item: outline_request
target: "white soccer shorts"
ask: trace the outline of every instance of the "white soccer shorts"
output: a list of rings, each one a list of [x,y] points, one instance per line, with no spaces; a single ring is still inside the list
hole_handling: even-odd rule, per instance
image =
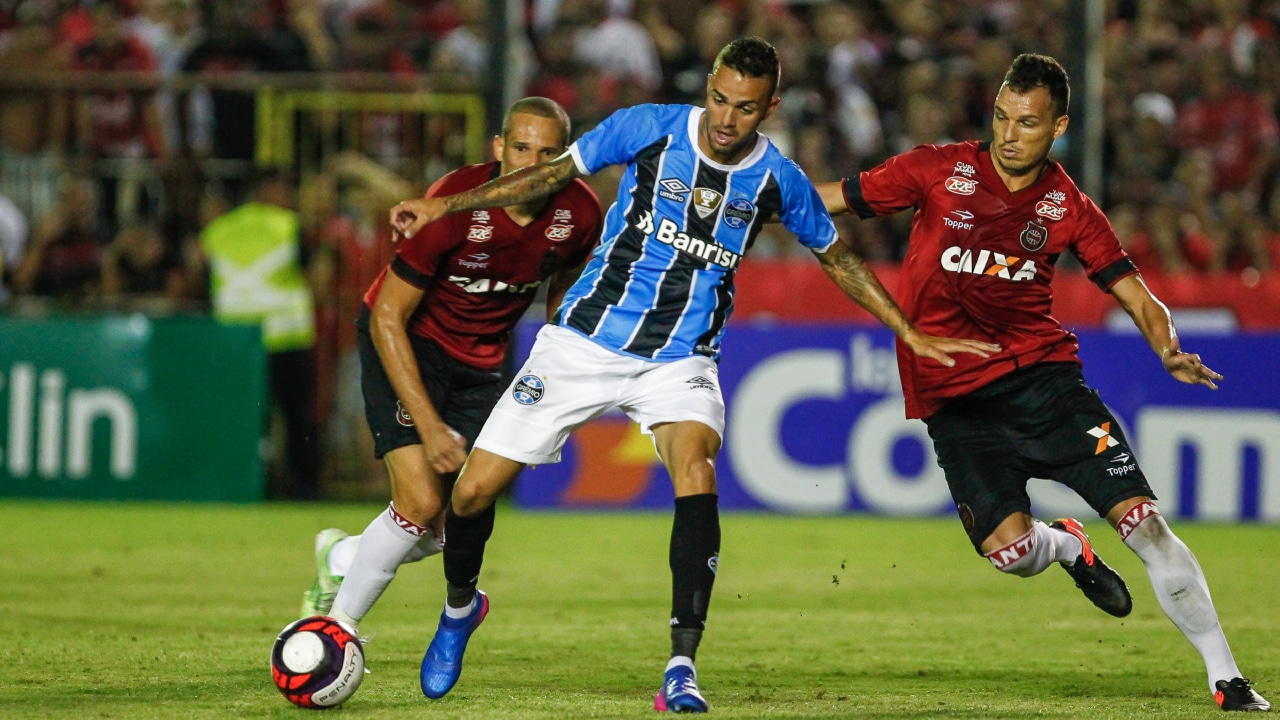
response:
[[[641,431],[649,435],[654,424],[696,420],[710,427],[723,437],[725,408],[719,384],[718,367],[709,357],[695,356],[671,362],[653,362],[615,353],[569,329],[547,324],[540,331],[527,361],[499,400],[476,441],[474,446],[518,462],[534,465],[559,462],[563,445],[572,431],[610,409],[619,408],[640,425]]]

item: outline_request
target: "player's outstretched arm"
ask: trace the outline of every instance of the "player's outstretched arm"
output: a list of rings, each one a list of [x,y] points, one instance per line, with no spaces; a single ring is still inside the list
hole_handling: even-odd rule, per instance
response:
[[[466,459],[466,440],[444,422],[433,405],[422,382],[420,370],[406,331],[407,322],[422,299],[425,292],[388,271],[372,310],[370,325],[371,336],[381,362],[403,408],[411,417],[423,444],[429,465],[437,474],[457,471]]]
[[[849,213],[850,209],[847,204],[844,194],[843,181],[836,181],[813,184],[829,214],[834,216]]]
[[[955,361],[950,357],[951,353],[968,353],[986,357],[1001,350],[999,346],[975,340],[950,339],[926,335],[918,331],[905,316],[871,269],[841,241],[837,240],[826,252],[815,252],[824,270],[847,296],[881,320],[917,354],[934,359],[948,367],[954,366]]]
[[[502,207],[524,203],[550,195],[560,189],[579,175],[572,154],[566,152],[554,160],[509,173],[465,192],[445,196],[404,200],[390,209],[389,221],[394,231],[406,238],[413,237],[423,226],[448,214],[487,207]]]
[[[1133,274],[1119,280],[1111,289],[1111,293],[1130,316],[1152,348],[1161,358],[1164,368],[1179,381],[1189,384],[1201,384],[1216,390],[1216,381],[1222,380],[1223,376],[1203,365],[1199,355],[1183,352],[1168,308],[1151,292],[1139,274]]]

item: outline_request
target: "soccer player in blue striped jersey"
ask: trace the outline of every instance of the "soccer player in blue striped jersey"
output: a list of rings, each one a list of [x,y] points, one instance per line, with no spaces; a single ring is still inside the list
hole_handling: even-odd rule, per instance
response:
[[[952,353],[990,354],[999,350],[992,344],[923,335],[910,324],[870,269],[841,242],[821,198],[799,167],[780,153],[756,128],[777,108],[780,70],[775,49],[759,38],[743,38],[724,47],[708,77],[706,106],[642,105],[618,111],[578,140],[559,159],[509,174],[464,193],[402,202],[391,210],[390,222],[406,238],[445,214],[520,203],[555,191],[571,180],[615,164],[627,166],[615,202],[606,217],[602,240],[579,280],[567,292],[552,323],[542,329],[528,359],[484,426],[453,492],[445,528],[446,606],[422,667],[422,688],[427,697],[442,697],[458,679],[467,639],[488,613],[488,598],[476,589],[485,545],[493,529],[493,502],[525,465],[556,462],[568,433],[606,410],[621,408],[651,436],[674,485],[676,500],[669,559],[672,573],[671,657],[654,707],[677,712],[706,712],[694,669],[718,562],[720,538],[714,462],[723,438],[724,410],[716,363],[733,302],[733,282],[738,268],[764,223],[775,216],[813,252],[842,291],[889,326],[913,352],[949,367]]]

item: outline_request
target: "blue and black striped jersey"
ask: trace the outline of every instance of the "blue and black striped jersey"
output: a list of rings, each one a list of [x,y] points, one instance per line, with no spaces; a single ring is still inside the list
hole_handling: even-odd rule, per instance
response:
[[[575,142],[569,149],[580,173],[590,174],[610,165],[627,164],[615,202],[607,214],[602,240],[577,283],[570,288],[556,314],[556,322],[616,352],[650,360],[671,361],[697,354],[718,358],[722,336],[733,305],[733,282],[743,255],[748,251],[767,219],[774,215],[807,247],[822,252],[837,241],[834,223],[805,173],[761,134],[752,152],[737,165],[721,165],[700,151],[696,140],[704,109],[692,106],[648,104],[620,110]]]

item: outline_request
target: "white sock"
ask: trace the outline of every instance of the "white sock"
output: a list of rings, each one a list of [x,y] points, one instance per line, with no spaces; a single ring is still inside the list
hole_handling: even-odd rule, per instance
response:
[[[1214,692],[1216,681],[1232,679],[1241,676],[1220,625],[1202,570],[1192,552],[1169,528],[1153,503],[1145,502],[1131,509],[1116,526],[1125,544],[1143,561],[1161,608],[1201,655],[1206,667],[1210,692]]]
[[[361,536],[357,535],[344,538],[333,545],[327,558],[328,570],[331,576],[345,577],[356,554],[359,542]]]
[[[1049,527],[1038,520],[1033,520],[1032,529],[1009,545],[985,555],[991,562],[1000,571],[1024,577],[1030,577],[1038,574],[1055,562],[1073,564],[1083,551],[1081,541],[1071,533]]]
[[[441,553],[444,548],[443,538],[438,538],[429,532],[419,539],[410,551],[403,561],[403,563],[410,563],[417,562],[425,558]]]
[[[478,600],[478,595],[473,595],[472,600],[466,606],[455,608],[446,603],[444,608],[445,616],[454,619],[460,619],[465,618],[471,614]]]
[[[694,671],[696,678],[696,671],[692,658],[685,656],[675,656],[670,659],[664,672],[678,666],[684,666],[688,667]]]
[[[388,509],[375,518],[360,537],[357,550],[334,602],[332,616],[356,627],[395,576],[396,571],[417,542],[425,535],[430,536],[430,531],[409,521],[389,505]]]

